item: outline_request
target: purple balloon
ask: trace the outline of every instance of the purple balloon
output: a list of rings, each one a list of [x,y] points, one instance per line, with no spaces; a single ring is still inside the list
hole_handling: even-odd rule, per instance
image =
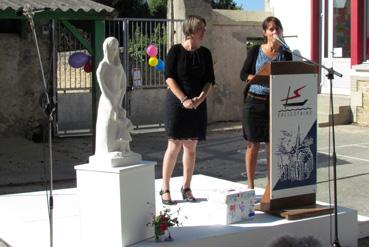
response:
[[[75,68],[79,68],[85,65],[89,60],[89,56],[87,54],[80,52],[76,52],[69,57],[68,61],[71,67]]]

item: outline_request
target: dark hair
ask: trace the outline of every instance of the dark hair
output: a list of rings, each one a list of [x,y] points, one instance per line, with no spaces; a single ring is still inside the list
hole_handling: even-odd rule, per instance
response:
[[[268,27],[268,25],[270,22],[274,22],[276,26],[283,30],[283,28],[280,20],[277,18],[273,16],[271,16],[267,17],[264,21],[263,20],[262,27],[265,32]]]
[[[206,26],[206,22],[205,19],[199,16],[193,15],[191,15],[187,17],[183,23],[183,32],[186,38],[190,37],[193,34],[197,32],[201,24],[202,25]]]

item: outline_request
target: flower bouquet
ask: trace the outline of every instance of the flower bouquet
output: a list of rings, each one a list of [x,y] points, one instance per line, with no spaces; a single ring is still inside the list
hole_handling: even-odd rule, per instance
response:
[[[153,215],[152,220],[151,222],[147,223],[147,225],[150,225],[154,227],[155,231],[155,237],[156,241],[171,241],[172,239],[171,235],[170,234],[169,228],[173,226],[179,226],[180,224],[177,217],[179,213],[180,209],[177,210],[177,216],[173,216],[169,208],[164,208],[163,210],[159,212],[159,215]]]

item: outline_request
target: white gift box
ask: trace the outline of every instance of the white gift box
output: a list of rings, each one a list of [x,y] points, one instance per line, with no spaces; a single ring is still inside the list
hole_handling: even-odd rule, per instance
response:
[[[231,189],[219,189],[210,191],[208,196],[209,208],[209,218],[219,224],[229,224],[253,218],[255,214],[255,192],[253,189],[239,188],[233,188]]]

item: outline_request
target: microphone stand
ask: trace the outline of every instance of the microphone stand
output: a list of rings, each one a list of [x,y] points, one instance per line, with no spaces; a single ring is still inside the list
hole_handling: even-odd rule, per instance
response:
[[[35,43],[38,56],[39,64],[41,71],[43,86],[45,91],[41,94],[40,101],[41,107],[44,111],[48,117],[48,125],[49,129],[48,134],[49,154],[50,170],[50,191],[48,199],[48,206],[50,234],[50,247],[53,247],[53,169],[52,146],[52,133],[53,115],[55,111],[55,106],[53,102],[51,102],[47,89],[47,86],[43,68],[36,32],[33,18],[35,13],[30,5],[26,5],[23,10],[23,14],[29,22]]]
[[[333,99],[333,83],[334,75],[341,77],[344,75],[336,71],[331,67],[329,68],[323,65],[306,58],[301,55],[291,51],[287,44],[286,44],[278,37],[274,37],[282,46],[285,50],[293,55],[302,59],[307,63],[317,67],[325,69],[327,72],[326,76],[330,82],[330,95],[331,115],[332,137],[332,147],[333,167],[333,171],[334,193],[334,215],[335,229],[335,233],[334,240],[331,247],[341,247],[338,237],[338,226],[337,203],[337,173],[336,169],[337,163],[335,145],[335,126],[334,122]]]

